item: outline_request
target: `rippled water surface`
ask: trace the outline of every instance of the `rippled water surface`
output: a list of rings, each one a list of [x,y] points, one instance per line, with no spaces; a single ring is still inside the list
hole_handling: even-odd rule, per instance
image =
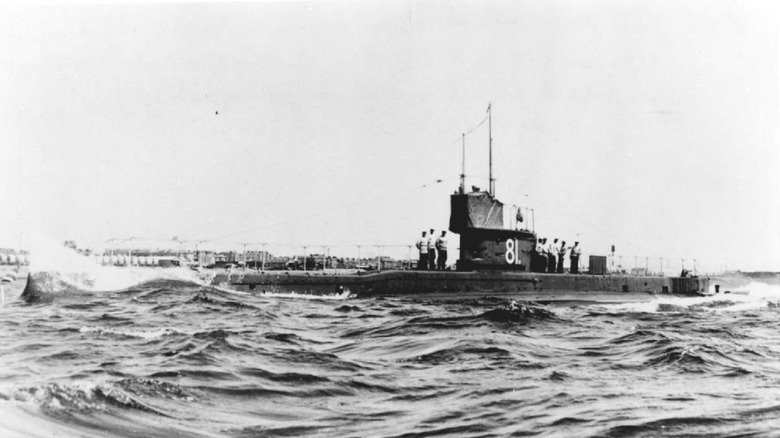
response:
[[[776,433],[780,424],[780,315],[770,296],[736,302],[726,296],[679,301],[669,298],[643,304],[570,307],[531,306],[523,312],[507,312],[501,300],[435,303],[406,299],[313,299],[252,296],[174,281],[156,281],[119,292],[97,293],[46,304],[26,305],[16,300],[0,310],[0,436],[207,436],[230,437],[279,436],[708,436],[755,436]]]

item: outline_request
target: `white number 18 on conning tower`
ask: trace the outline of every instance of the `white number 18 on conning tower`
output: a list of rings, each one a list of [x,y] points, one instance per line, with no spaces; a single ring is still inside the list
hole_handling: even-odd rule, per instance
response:
[[[507,264],[514,265],[514,264],[521,265],[522,263],[519,256],[519,245],[517,239],[507,239],[506,244],[505,260]]]

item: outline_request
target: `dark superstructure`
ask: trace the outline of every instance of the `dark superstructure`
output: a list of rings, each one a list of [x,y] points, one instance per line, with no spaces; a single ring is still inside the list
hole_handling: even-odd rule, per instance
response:
[[[503,222],[503,204],[487,192],[476,190],[471,193],[464,193],[462,186],[458,193],[451,195],[450,231],[460,234],[460,258],[457,264],[457,271],[485,270],[530,271],[531,257],[536,241],[536,235],[531,231],[505,229]]]

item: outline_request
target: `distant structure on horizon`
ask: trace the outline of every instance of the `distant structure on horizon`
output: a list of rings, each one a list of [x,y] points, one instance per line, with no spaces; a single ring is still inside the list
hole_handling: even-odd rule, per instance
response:
[[[24,266],[29,264],[29,253],[24,250],[17,250],[5,248],[0,248],[0,265],[20,265]]]

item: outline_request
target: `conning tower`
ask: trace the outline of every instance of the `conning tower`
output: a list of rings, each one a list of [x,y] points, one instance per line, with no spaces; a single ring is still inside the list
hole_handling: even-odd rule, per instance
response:
[[[530,271],[531,256],[536,242],[536,235],[532,231],[505,229],[503,221],[503,204],[490,193],[476,188],[470,193],[465,193],[462,188],[451,196],[450,232],[460,234],[460,258],[456,265],[458,271],[478,270],[507,270]]]

